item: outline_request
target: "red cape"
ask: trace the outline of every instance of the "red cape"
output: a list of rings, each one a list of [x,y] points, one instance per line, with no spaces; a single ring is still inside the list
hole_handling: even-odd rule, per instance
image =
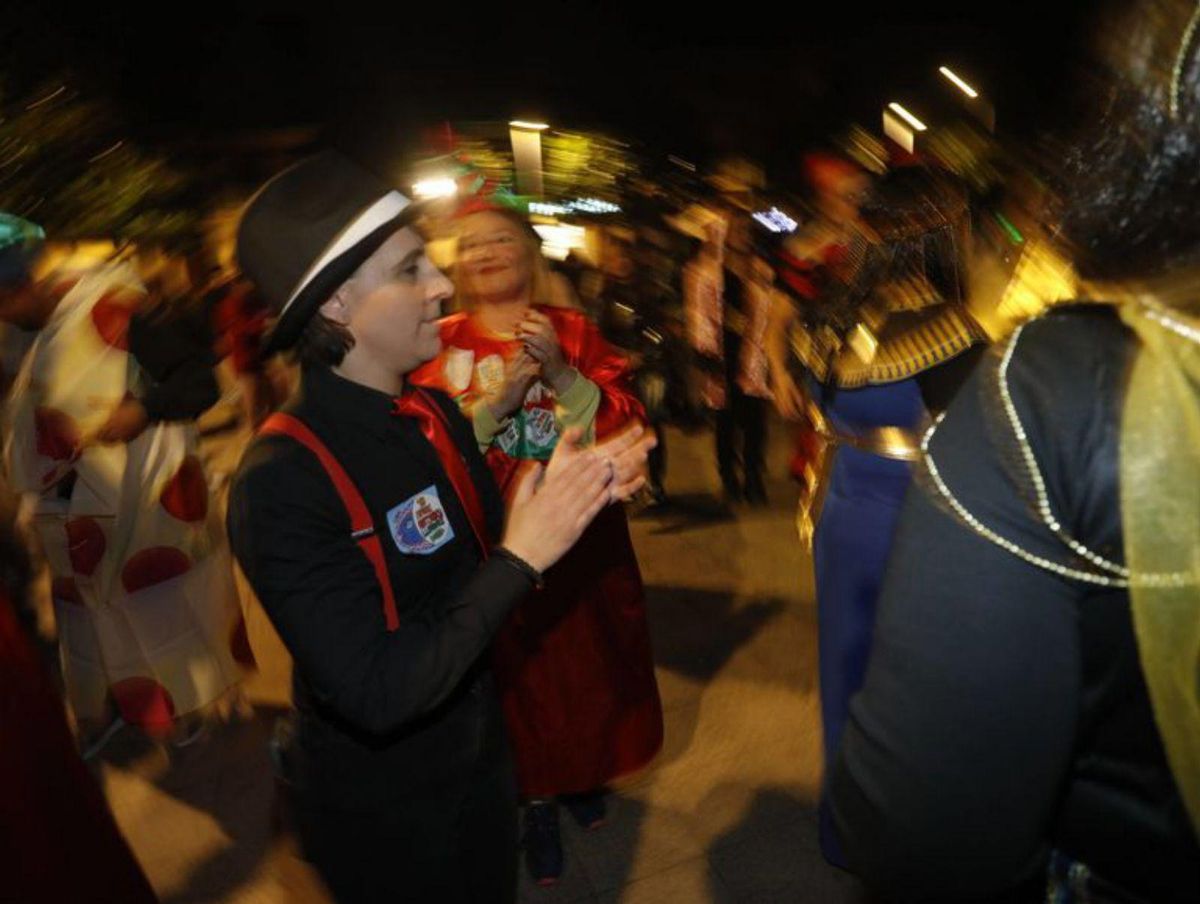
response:
[[[546,574],[546,588],[529,596],[515,611],[494,640],[494,664],[512,744],[521,794],[534,797],[589,791],[647,764],[662,746],[662,712],[653,667],[642,582],[623,509],[612,505],[598,517],[568,554]],[[594,422],[599,439],[635,419],[644,421],[644,410],[628,386],[628,364],[584,315],[563,308],[538,307],[554,324],[566,361],[599,387],[602,399]],[[508,361],[521,345],[484,332],[465,314],[455,314],[442,321],[443,355],[410,376],[412,382],[445,390],[467,408],[484,395],[478,363],[495,354]],[[493,444],[486,456],[502,492],[507,493],[523,463]],[[468,385],[462,363],[467,351],[473,354]]]

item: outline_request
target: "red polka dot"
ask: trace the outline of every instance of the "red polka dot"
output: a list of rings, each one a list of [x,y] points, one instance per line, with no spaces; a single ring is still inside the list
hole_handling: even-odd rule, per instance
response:
[[[171,579],[187,572],[191,566],[191,561],[185,553],[174,547],[159,546],[141,550],[127,561],[122,571],[122,583],[126,591],[132,593]]]
[[[79,605],[83,605],[83,599],[73,578],[67,577],[53,578],[51,592],[53,597],[61,601],[73,603]]]
[[[130,320],[140,299],[140,295],[124,290],[106,293],[91,309],[91,319],[101,339],[110,346],[122,350],[128,350],[128,329]]]
[[[208,492],[203,470],[199,459],[190,455],[185,457],[178,471],[166,484],[160,496],[161,503],[168,513],[184,522],[194,522],[203,520],[207,514]]]
[[[36,407],[34,413],[36,450],[38,454],[59,461],[72,459],[76,456],[80,439],[80,432],[78,427],[69,415],[57,409],[46,407]]]
[[[91,576],[106,552],[106,539],[102,529],[95,519],[88,517],[79,517],[67,521],[65,526],[68,542],[68,553],[73,570],[78,574]]]
[[[138,676],[121,680],[110,687],[110,692],[124,720],[151,734],[165,735],[171,731],[175,712],[174,704],[168,690],[152,678]]]

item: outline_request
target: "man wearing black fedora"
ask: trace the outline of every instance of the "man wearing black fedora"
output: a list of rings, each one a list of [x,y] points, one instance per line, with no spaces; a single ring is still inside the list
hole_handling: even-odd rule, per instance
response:
[[[484,654],[496,628],[604,506],[638,488],[646,444],[636,429],[601,450],[564,442],[544,471],[530,472],[514,494],[507,515],[468,423],[447,396],[406,386],[405,374],[439,353],[438,318],[451,283],[427,260],[408,200],[340,155],[328,151],[295,165],[266,184],[247,206],[238,232],[239,263],[277,313],[267,350],[293,352],[302,365],[301,387],[282,412],[270,416],[244,456],[231,490],[228,525],[236,556],[295,661],[296,739],[287,762],[301,844],[339,901],[508,901],[515,895],[517,803],[502,719]]]

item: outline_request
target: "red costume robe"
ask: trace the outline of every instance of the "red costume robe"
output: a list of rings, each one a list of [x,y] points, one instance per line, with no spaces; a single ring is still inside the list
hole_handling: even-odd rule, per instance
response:
[[[547,572],[545,589],[530,595],[514,612],[494,641],[494,666],[508,725],[521,794],[532,798],[589,791],[647,764],[662,746],[662,711],[653,668],[642,581],[622,507],[613,505],[603,511],[564,558]],[[503,383],[505,367],[521,348],[520,341],[491,335],[463,313],[441,321],[442,354],[410,377],[412,382],[442,388],[467,410]],[[627,363],[584,315],[563,308],[537,307],[553,322],[565,361],[598,386],[602,398],[593,424],[599,439],[635,419],[644,421],[644,411],[627,384]],[[507,494],[525,460],[548,460],[559,435],[553,390],[539,381],[533,384],[520,411],[493,441],[485,456],[502,492]]]

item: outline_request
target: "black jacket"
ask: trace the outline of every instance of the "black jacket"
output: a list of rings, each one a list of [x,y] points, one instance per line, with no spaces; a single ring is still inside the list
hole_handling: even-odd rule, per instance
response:
[[[406,794],[464,780],[482,757],[504,755],[502,723],[481,655],[510,609],[531,587],[529,579],[498,557],[482,563],[469,523],[433,449],[414,421],[392,415],[392,397],[339,377],[325,368],[304,371],[300,393],[286,409],[305,423],[337,457],[364,498],[382,540],[400,622],[396,632],[386,632],[379,584],[368,560],[350,536],[350,520],[330,480],[311,452],[287,436],[258,437],[244,456],[231,489],[227,526],[236,557],[295,661],[295,701],[299,716],[296,782],[311,804],[351,810],[381,809]],[[430,554],[402,554],[388,526],[387,512],[434,486],[455,536]],[[430,391],[446,413],[483,502],[491,535],[499,534],[504,510],[493,480],[475,444],[472,428],[446,396]]]
[[[213,348],[212,330],[207,308],[188,299],[182,298],[140,308],[131,317],[128,336],[129,350],[139,363],[144,375],[144,384],[141,388],[141,400],[151,421],[194,420],[218,401],[219,390],[213,370],[217,363]]]
[[[1073,581],[1029,564],[978,535],[951,512],[919,469],[906,501],[881,596],[868,673],[831,772],[831,798],[836,823],[852,865],[877,888],[901,900],[1039,900],[1048,850],[1057,849],[1131,895],[1155,901],[1200,901],[1200,850],[1165,759],[1141,671],[1126,590]],[[1010,366],[1009,385],[1057,518],[1081,542],[1111,560],[1121,561],[1123,549],[1118,494],[1118,439],[1123,390],[1137,342],[1111,310],[1096,306],[1061,309],[1026,327]],[[1032,553],[1069,566],[1082,567],[1034,513],[1019,453],[1001,413],[994,366],[979,368],[957,397],[929,449],[950,490],[977,519]]]

